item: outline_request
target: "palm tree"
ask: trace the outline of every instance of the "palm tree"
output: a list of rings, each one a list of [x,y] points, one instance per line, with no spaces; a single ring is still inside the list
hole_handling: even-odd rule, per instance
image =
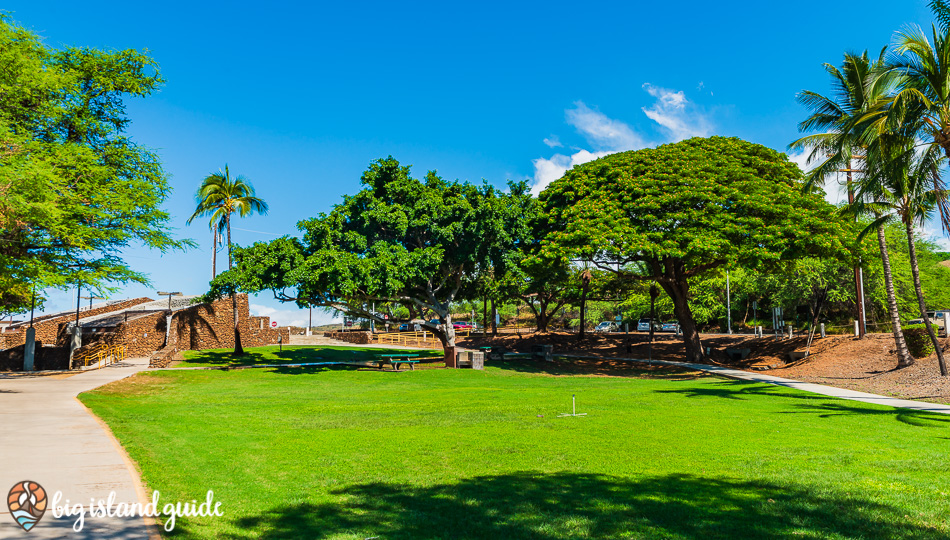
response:
[[[230,176],[227,164],[223,170],[208,175],[203,181],[196,194],[197,207],[188,222],[200,216],[210,216],[211,227],[216,235],[223,229],[226,233],[228,253],[228,270],[233,266],[231,234],[231,222],[232,214],[237,213],[239,217],[245,217],[253,213],[266,214],[268,210],[266,202],[255,196],[255,191],[249,180],[240,175],[233,179]],[[231,295],[234,321],[235,356],[244,354],[240,339],[239,322],[236,295],[233,291]]]
[[[872,146],[868,148],[869,154],[878,156],[869,162],[870,166],[860,186],[861,201],[875,201],[871,203],[858,203],[879,217],[869,227],[882,228],[885,223],[896,220],[903,224],[907,237],[910,261],[915,291],[921,316],[935,349],[942,376],[946,376],[947,372],[942,349],[928,316],[920,280],[919,269],[916,253],[915,226],[922,226],[938,209],[942,215],[947,214],[948,203],[947,192],[939,173],[943,162],[942,149],[936,145],[926,145],[921,148],[913,136],[913,122],[907,122],[911,136],[889,133],[879,136]],[[950,225],[943,219],[942,224],[945,231],[950,231]]]
[[[901,80],[899,72],[886,69],[884,48],[877,59],[872,61],[866,51],[860,55],[846,53],[841,68],[825,63],[825,70],[831,75],[835,97],[831,98],[814,92],[804,91],[797,96],[799,103],[812,110],[812,114],[798,126],[801,131],[822,130],[823,132],[806,136],[790,144],[791,149],[810,150],[809,161],[825,159],[807,173],[806,190],[815,185],[823,185],[826,178],[845,166],[849,169],[855,150],[863,152],[875,137],[875,128],[888,118],[888,105],[893,92]],[[914,364],[902,331],[884,229],[878,228],[878,241],[882,259],[888,309],[898,357],[898,367],[904,367]]]

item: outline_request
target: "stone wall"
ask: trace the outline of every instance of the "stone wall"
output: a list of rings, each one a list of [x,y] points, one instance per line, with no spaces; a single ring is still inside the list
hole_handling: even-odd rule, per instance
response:
[[[66,329],[69,323],[75,321],[75,312],[49,318],[41,318],[34,320],[34,328],[36,332],[36,340],[53,345],[60,346],[68,346],[68,337]],[[90,310],[79,310],[81,318],[118,311],[154,300],[142,297],[123,301]],[[28,324],[14,331],[0,333],[0,349],[11,347],[24,344],[26,339],[25,335]]]
[[[69,353],[67,347],[44,347],[38,341],[34,355],[34,370],[61,370],[66,368]],[[9,348],[0,352],[0,371],[23,371],[24,351],[25,345],[18,346]]]
[[[368,344],[372,342],[372,337],[370,332],[366,331],[353,331],[349,332],[324,332],[325,337],[355,344]]]
[[[82,345],[88,346],[97,342],[102,342],[112,345],[125,345],[127,357],[152,357],[153,353],[167,349],[172,351],[229,348],[234,346],[233,312],[231,298],[227,297],[211,303],[199,304],[173,312],[164,311],[145,314],[122,322],[117,327],[84,331]],[[247,294],[240,294],[237,299],[242,346],[253,347],[276,344],[281,336],[284,344],[289,344],[290,333],[287,327],[271,329],[269,317],[249,316]],[[65,332],[68,320],[55,323],[59,326],[56,333],[46,331],[46,335],[57,336],[63,345],[68,345]],[[166,327],[170,312],[172,316],[170,333],[166,344]],[[35,324],[38,342],[41,334],[39,326]],[[136,299],[135,303],[123,303],[127,306],[137,305],[141,299]],[[0,370],[17,369],[0,365]],[[163,358],[157,362],[167,365]],[[22,356],[18,364],[22,370]],[[25,340],[25,336],[20,338],[21,342]]]
[[[169,345],[181,350],[197,350],[234,347],[234,334],[232,302],[229,296],[208,304],[199,304],[175,313],[173,321],[173,333]],[[280,329],[270,328],[270,317],[249,316],[248,297],[245,293],[237,296],[237,304],[240,321],[239,325],[242,347],[255,347],[277,343],[278,336],[282,336],[284,344],[289,342],[289,332],[286,327]]]
[[[154,353],[150,356],[149,367],[154,368],[163,368],[167,367],[174,361],[179,360],[183,360],[184,358],[178,350],[173,348],[164,348]]]

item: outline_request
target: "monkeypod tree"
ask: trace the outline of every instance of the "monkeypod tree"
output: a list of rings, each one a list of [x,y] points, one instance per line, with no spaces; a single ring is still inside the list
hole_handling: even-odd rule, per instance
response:
[[[115,290],[115,284],[130,282],[148,283],[147,275],[132,269],[122,258],[122,251],[129,245],[142,245],[163,251],[188,247],[191,243],[174,240],[168,227],[169,215],[161,206],[171,190],[157,155],[132,141],[125,132],[130,121],[124,104],[130,99],[149,96],[163,83],[154,60],[134,50],[112,51],[69,47],[58,50],[44,45],[36,35],[20,27],[0,13],[0,269],[0,312],[13,313],[30,309],[34,290],[41,303],[45,289],[77,286],[99,292]]]
[[[722,267],[738,265],[753,269],[772,262],[810,256],[848,257],[847,240],[833,207],[824,201],[819,191],[802,191],[802,172],[782,153],[735,138],[695,138],[650,149],[614,154],[574,168],[542,192],[539,199],[549,221],[549,249],[557,249],[576,260],[586,260],[598,267],[629,279],[657,282],[670,297],[685,340],[687,361],[702,361],[705,355],[690,305],[690,280]]]
[[[452,303],[475,295],[475,277],[482,266],[505,267],[508,254],[519,242],[526,230],[523,216],[530,199],[525,183],[511,184],[506,194],[487,184],[479,186],[460,182],[447,182],[431,170],[422,181],[410,177],[410,169],[391,157],[374,162],[361,178],[363,189],[334,207],[331,212],[299,223],[298,228],[305,233],[302,240],[286,237],[234,251],[235,267],[217,277],[212,283],[211,298],[238,290],[246,292],[272,291],[279,300],[296,302],[300,307],[321,306],[386,323],[372,308],[372,304],[401,304],[418,313],[434,312],[441,324],[428,326],[442,342],[448,356],[454,353],[455,335],[451,319]]]

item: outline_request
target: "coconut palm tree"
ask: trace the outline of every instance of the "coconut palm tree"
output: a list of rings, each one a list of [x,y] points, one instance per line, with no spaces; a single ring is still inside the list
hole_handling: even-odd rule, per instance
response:
[[[939,147],[946,157],[950,157],[950,36],[943,22],[940,27],[932,25],[932,43],[921,27],[910,26],[896,35],[896,53],[889,63],[890,70],[900,75],[903,79],[900,90],[894,97],[887,119],[876,123],[878,133],[893,131],[907,133],[907,120],[918,130],[916,136],[925,142]]]
[[[249,180],[240,175],[232,179],[227,164],[224,169],[209,175],[204,179],[196,194],[197,207],[188,222],[197,217],[210,216],[211,227],[218,235],[222,228],[226,234],[228,257],[228,270],[233,266],[231,232],[232,214],[237,213],[239,217],[245,217],[254,213],[266,214],[268,210],[266,202],[256,196],[254,189]],[[236,294],[231,293],[233,310],[235,343],[234,356],[243,355],[243,348],[241,344]]]
[[[855,151],[864,152],[876,135],[876,129],[888,119],[888,105],[901,79],[899,72],[887,69],[885,62],[885,48],[876,60],[871,60],[866,50],[862,55],[846,53],[841,69],[831,64],[825,64],[826,71],[831,75],[834,97],[829,97],[810,91],[803,91],[797,96],[798,102],[812,111],[811,115],[799,124],[800,131],[822,131],[799,139],[788,145],[792,149],[809,151],[808,161],[819,161],[818,165],[809,171],[806,178],[806,190],[815,185],[823,185],[825,180],[843,167],[850,168]],[[913,359],[906,344],[901,326],[886,240],[883,228],[878,228],[877,234],[883,265],[888,310],[896,346],[899,367],[913,365]]]
[[[878,217],[869,227],[881,229],[887,222],[898,221],[903,224],[907,237],[910,261],[915,291],[921,316],[935,349],[942,376],[948,375],[941,346],[928,316],[920,280],[919,267],[916,254],[915,227],[921,226],[936,213],[947,216],[949,207],[947,190],[940,176],[940,170],[946,159],[941,148],[936,145],[920,145],[913,135],[917,130],[913,129],[913,122],[905,122],[911,135],[891,133],[880,135],[868,149],[868,154],[876,158],[868,160],[868,169],[859,185],[859,196],[854,206],[857,211],[869,211]],[[944,230],[950,232],[950,224],[945,220],[940,220]]]

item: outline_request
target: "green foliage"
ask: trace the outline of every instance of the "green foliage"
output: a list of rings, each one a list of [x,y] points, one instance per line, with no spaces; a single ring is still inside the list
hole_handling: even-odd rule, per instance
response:
[[[525,234],[523,215],[530,200],[525,184],[512,184],[507,194],[490,186],[446,181],[430,170],[424,181],[411,178],[409,169],[391,157],[375,161],[360,179],[364,189],[335,206],[331,212],[299,223],[304,239],[284,238],[235,250],[236,268],[219,276],[212,283],[211,297],[235,290],[250,292],[270,290],[282,301],[296,301],[299,306],[324,306],[364,318],[376,317],[370,310],[371,302],[401,304],[415,316],[430,311],[446,322],[457,299],[477,298],[479,271],[484,268],[504,269],[507,255]],[[454,335],[450,325],[444,337],[451,342]]]
[[[935,349],[926,328],[925,324],[914,324],[912,325],[907,325],[903,327],[904,336],[906,340],[908,348],[912,356],[917,359],[924,358],[934,353]]]
[[[18,311],[29,306],[29,291],[35,284],[40,295],[47,288],[81,285],[98,291],[112,290],[112,284],[133,281],[147,283],[146,276],[131,269],[120,257],[120,249],[132,244],[162,250],[182,247],[188,243],[173,241],[167,229],[168,215],[160,206],[170,191],[157,156],[122,134],[130,121],[125,115],[125,98],[147,96],[161,84],[154,60],[133,50],[111,52],[72,48],[56,50],[44,46],[36,36],[0,16],[0,267],[5,268],[0,278],[0,311]]]
[[[690,360],[701,356],[698,336],[693,334],[694,317],[688,305],[690,280],[704,276],[716,269],[741,265],[753,268],[808,256],[848,260],[850,241],[834,211],[816,192],[802,189],[800,169],[785,156],[765,147],[733,138],[713,137],[706,139],[696,138],[651,149],[616,154],[576,167],[546,189],[539,198],[549,217],[549,245],[567,256],[588,260],[605,270],[611,270],[632,279],[656,281],[673,300],[674,311],[684,330]]]

